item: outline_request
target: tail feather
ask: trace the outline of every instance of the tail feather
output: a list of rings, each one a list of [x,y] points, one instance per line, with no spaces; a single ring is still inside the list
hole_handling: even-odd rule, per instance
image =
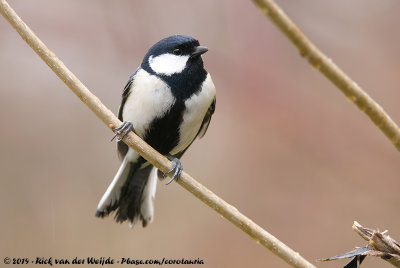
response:
[[[148,164],[144,167],[140,167],[139,163],[133,163],[128,161],[126,157],[125,157],[115,177],[100,201],[97,209],[96,216],[101,217],[108,216],[111,212],[115,210],[115,220],[118,222],[130,221],[132,227],[138,220],[141,220],[144,228],[153,218],[154,210],[153,201],[155,194],[156,185],[157,181],[156,170],[152,165]]]
[[[153,167],[150,165],[146,166],[146,167],[135,170],[131,170],[129,177],[122,189],[117,210],[116,213],[115,218],[117,222],[123,222],[128,219],[131,223],[136,223],[137,220],[141,218],[141,213],[142,199],[143,193],[145,188],[151,171]]]
[[[96,216],[102,218],[109,215],[113,211],[118,207],[119,200],[122,188],[124,184],[125,184],[130,173],[133,168],[133,163],[129,162],[127,156],[122,162],[120,167],[117,172],[117,173],[109,186],[106,191],[103,195],[97,207]]]
[[[141,217],[144,228],[150,221],[150,224],[153,220],[154,216],[154,200],[156,191],[156,187],[158,178],[157,173],[158,169],[157,169],[153,167],[150,173],[149,178],[145,187],[143,191],[142,198],[141,213]]]

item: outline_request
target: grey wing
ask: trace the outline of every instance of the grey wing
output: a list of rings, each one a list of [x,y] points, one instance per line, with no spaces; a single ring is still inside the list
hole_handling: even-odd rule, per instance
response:
[[[216,99],[215,97],[207,112],[204,118],[201,126],[199,131],[197,135],[197,137],[202,138],[205,134],[207,130],[211,120],[211,118],[215,110],[216,104]]]
[[[126,85],[125,86],[122,95],[122,99],[121,103],[119,107],[118,114],[118,119],[121,121],[123,121],[122,114],[124,105],[131,91],[130,91],[132,84],[134,80],[134,78],[139,69],[139,67],[129,78]]]
[[[118,118],[120,121],[124,121],[122,115],[124,106],[127,99],[131,91],[132,83],[133,85],[134,78],[139,69],[139,67],[129,78],[126,85],[125,86],[122,95],[122,99],[118,112]],[[123,159],[128,151],[129,147],[122,141],[117,141],[117,145],[118,155],[121,161]]]

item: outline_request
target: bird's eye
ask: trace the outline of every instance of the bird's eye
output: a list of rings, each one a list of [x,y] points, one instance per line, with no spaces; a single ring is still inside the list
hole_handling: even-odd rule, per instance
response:
[[[178,48],[173,50],[173,54],[177,55],[181,55],[182,53],[182,51]]]

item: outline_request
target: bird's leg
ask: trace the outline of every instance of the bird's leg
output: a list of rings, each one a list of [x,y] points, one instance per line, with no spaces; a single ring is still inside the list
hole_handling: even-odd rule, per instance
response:
[[[118,137],[118,141],[122,140],[130,131],[134,130],[133,126],[131,122],[124,121],[119,128],[114,128],[113,131],[115,131],[113,136],[111,140],[112,141],[118,136],[121,136],[119,137]]]
[[[163,175],[165,176],[173,173],[173,175],[170,180],[165,184],[168,185],[175,179],[178,179],[180,176],[182,172],[183,168],[181,163],[179,159],[169,154],[168,153],[167,158],[174,163],[171,169],[166,173]]]

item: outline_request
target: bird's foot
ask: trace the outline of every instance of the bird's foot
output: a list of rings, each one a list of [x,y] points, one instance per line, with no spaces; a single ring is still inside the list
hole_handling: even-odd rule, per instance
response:
[[[116,128],[113,129],[114,133],[114,134],[111,140],[112,141],[118,136],[120,136],[116,139],[119,141],[123,139],[130,131],[134,130],[133,126],[131,122],[124,121],[121,125],[120,127]]]
[[[174,163],[171,169],[166,173],[163,175],[165,176],[169,175],[173,173],[171,179],[165,184],[168,185],[175,179],[178,179],[182,173],[183,167],[179,159],[171,155],[167,155],[167,158]]]

